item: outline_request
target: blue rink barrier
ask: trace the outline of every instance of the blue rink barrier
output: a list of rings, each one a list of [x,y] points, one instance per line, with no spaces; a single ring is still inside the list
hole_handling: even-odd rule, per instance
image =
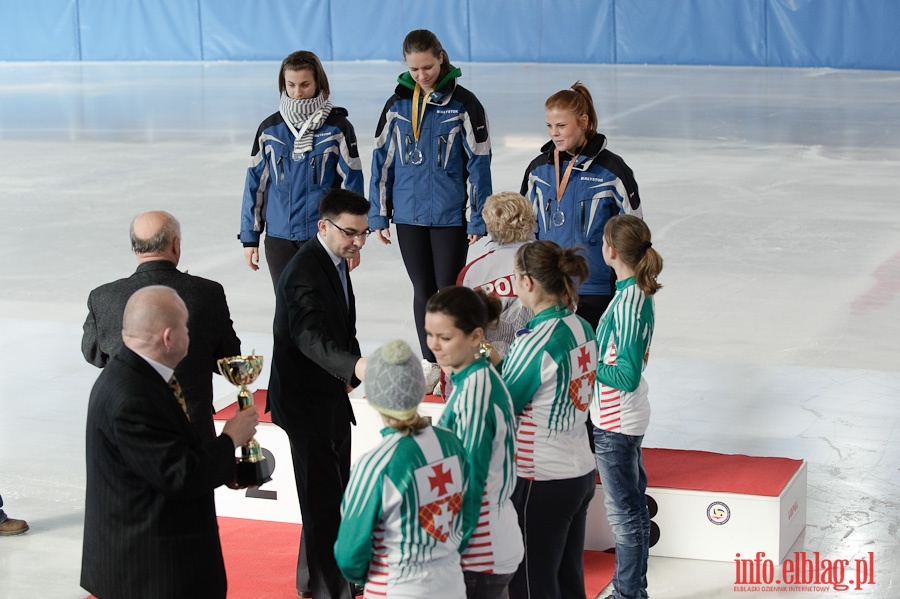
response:
[[[395,0],[381,3],[368,0],[0,0],[0,61],[199,60],[279,60],[295,49],[310,49],[326,60],[400,60],[400,44],[407,31],[417,28],[430,28],[439,36],[452,59],[458,62],[536,62],[821,67],[900,70],[900,0]]]

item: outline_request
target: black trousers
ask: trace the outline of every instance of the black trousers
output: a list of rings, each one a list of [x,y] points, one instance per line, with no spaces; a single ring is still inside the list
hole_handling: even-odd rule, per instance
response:
[[[576,313],[587,321],[595,331],[599,321],[612,299],[614,295],[580,295],[577,306]]]
[[[431,362],[435,361],[434,355],[428,347],[424,328],[425,308],[430,297],[439,290],[455,284],[459,273],[465,267],[468,250],[468,240],[465,226],[445,227],[430,227],[396,224],[398,242],[403,260],[414,290],[414,317],[422,355]]]
[[[583,557],[587,511],[595,490],[596,474],[594,470],[578,478],[549,481],[532,481],[519,478],[512,499],[516,509],[525,544],[525,555],[509,586],[510,599],[568,599],[585,596],[583,565]]]
[[[273,282],[273,287],[277,289],[277,285],[280,278],[281,274],[290,260],[306,241],[294,241],[270,236],[267,234],[264,239],[265,255],[266,262]]]
[[[350,585],[338,569],[334,555],[334,547],[339,530],[341,500],[349,478],[351,442],[349,424],[346,437],[339,439],[302,434],[295,431],[287,431],[291,448],[295,478],[303,523],[301,544],[298,556],[297,583],[299,591],[310,591],[315,599],[351,599]]]

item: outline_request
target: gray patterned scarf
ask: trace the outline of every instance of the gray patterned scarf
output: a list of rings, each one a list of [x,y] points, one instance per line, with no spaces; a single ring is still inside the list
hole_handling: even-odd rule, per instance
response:
[[[333,107],[331,100],[325,100],[321,94],[309,99],[294,99],[289,97],[285,91],[281,97],[279,111],[282,116],[295,136],[294,153],[308,153],[312,148],[313,132],[319,129],[328,117]]]

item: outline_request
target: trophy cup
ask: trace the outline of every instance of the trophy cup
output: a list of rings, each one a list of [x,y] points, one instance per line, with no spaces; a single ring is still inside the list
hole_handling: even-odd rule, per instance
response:
[[[223,377],[233,384],[240,387],[238,394],[238,408],[242,410],[254,405],[252,393],[248,390],[247,385],[253,383],[262,371],[263,357],[254,354],[249,356],[236,356],[219,359],[217,363],[219,371]],[[236,459],[236,479],[229,487],[236,489],[241,489],[249,487],[257,487],[271,480],[271,466],[265,458],[259,443],[252,437],[248,442],[240,447],[241,451],[240,457]]]

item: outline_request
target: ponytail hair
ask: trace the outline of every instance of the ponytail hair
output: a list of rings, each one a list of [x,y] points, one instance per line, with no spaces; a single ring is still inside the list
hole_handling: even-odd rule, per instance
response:
[[[517,251],[515,258],[515,269],[538,283],[546,294],[568,304],[576,304],[578,299],[577,288],[589,275],[588,262],[582,254],[580,248],[562,248],[551,240],[538,240],[521,246]]]
[[[406,420],[401,420],[382,414],[385,421],[388,426],[404,436],[414,436],[430,425],[430,418],[415,414]]]
[[[604,228],[603,237],[608,245],[616,250],[622,262],[634,270],[637,285],[648,297],[653,295],[663,286],[657,282],[657,278],[663,268],[663,260],[661,256],[652,246],[650,229],[642,219],[632,215],[618,215],[609,219]]]
[[[454,320],[454,326],[468,335],[479,327],[485,330],[498,322],[502,309],[502,303],[500,299],[489,295],[481,289],[476,290],[461,286],[450,286],[436,293],[428,301],[426,307],[426,313],[440,313],[448,316]]]
[[[588,119],[587,127],[585,131],[586,139],[589,140],[597,133],[598,119],[591,93],[581,81],[576,81],[569,89],[558,91],[546,100],[545,105],[546,110],[556,109],[571,112],[579,119],[582,115],[587,115]]]

